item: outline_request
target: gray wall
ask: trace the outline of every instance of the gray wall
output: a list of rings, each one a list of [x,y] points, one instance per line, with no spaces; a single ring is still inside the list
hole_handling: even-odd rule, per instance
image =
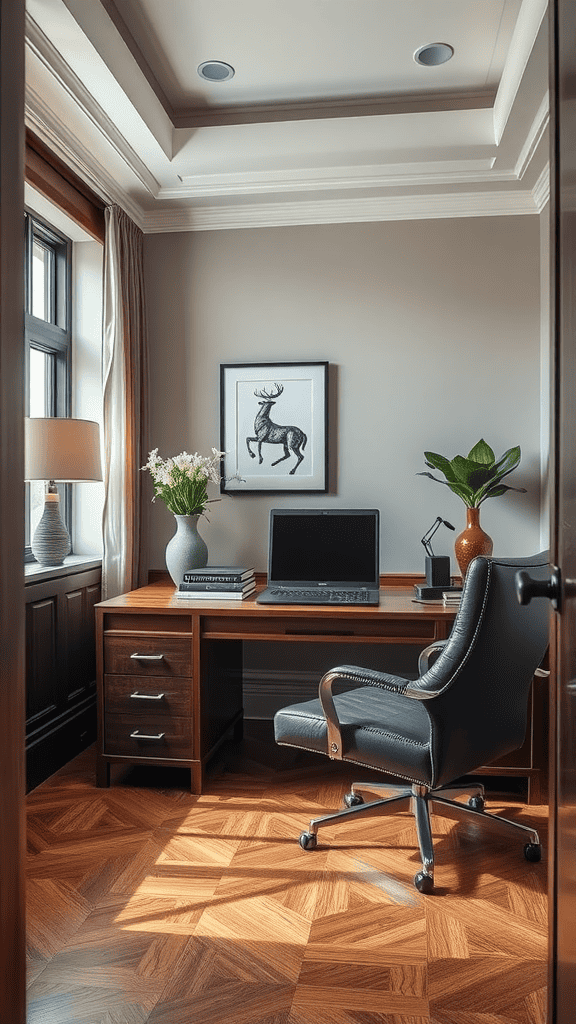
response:
[[[213,562],[248,562],[265,571],[268,513],[271,506],[378,506],[382,523],[382,572],[423,571],[423,552],[419,539],[439,514],[461,529],[466,518],[463,504],[448,489],[415,474],[424,468],[423,451],[428,448],[450,456],[466,452],[483,435],[499,455],[510,445],[521,444],[524,458],[513,482],[529,489],[526,495],[510,494],[482,505],[482,525],[493,538],[495,553],[518,555],[537,548],[540,542],[541,356],[539,217],[533,216],[329,225],[149,235],[145,238],[148,312],[151,350],[150,444],[166,457],[185,449],[206,454],[219,445],[219,363],[224,362],[305,360],[330,360],[332,373],[331,454],[334,472],[329,495],[234,495],[216,503],[200,526]],[[165,568],[164,548],[174,530],[172,517],[159,501],[151,511],[151,568]],[[452,553],[454,535],[443,529],[435,539],[435,553]]]

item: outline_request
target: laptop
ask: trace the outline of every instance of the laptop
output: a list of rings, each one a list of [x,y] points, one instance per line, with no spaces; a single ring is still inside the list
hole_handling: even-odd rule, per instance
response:
[[[255,598],[259,604],[330,604],[379,605],[379,509],[331,509],[272,509],[270,513],[269,536],[268,586]]]

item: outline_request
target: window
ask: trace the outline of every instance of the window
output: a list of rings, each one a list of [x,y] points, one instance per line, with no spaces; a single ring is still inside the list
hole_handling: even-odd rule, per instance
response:
[[[71,241],[30,213],[25,214],[25,413],[29,416],[70,416],[71,374]],[[33,561],[30,545],[35,528],[43,510],[45,484],[41,481],[26,483],[25,561]],[[69,530],[71,518],[71,485],[58,485],[61,501],[61,511]]]

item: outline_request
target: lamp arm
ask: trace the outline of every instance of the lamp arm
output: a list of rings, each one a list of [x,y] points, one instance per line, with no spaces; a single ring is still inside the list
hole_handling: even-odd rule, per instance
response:
[[[435,521],[430,528],[421,539],[423,545],[427,554],[431,557],[433,557],[433,551],[431,545],[431,540],[434,535],[443,521],[441,517],[437,517]]]
[[[430,528],[421,539],[421,543],[422,543],[428,556],[433,557],[433,551],[431,545],[431,539],[442,524],[449,528],[450,530],[454,530],[455,528],[452,524],[438,516]]]

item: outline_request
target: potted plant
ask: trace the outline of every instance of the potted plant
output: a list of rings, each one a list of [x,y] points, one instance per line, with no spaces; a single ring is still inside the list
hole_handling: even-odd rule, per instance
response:
[[[520,464],[521,450],[519,446],[511,447],[497,460],[492,448],[481,438],[466,456],[456,455],[452,460],[428,450],[424,454],[427,467],[441,472],[446,479],[442,480],[427,471],[419,473],[447,486],[465,503],[467,510],[467,521],[466,528],[455,541],[455,553],[463,578],[470,561],[478,554],[491,554],[493,547],[492,540],[479,525],[479,506],[488,498],[500,496],[511,490],[525,493],[526,488],[516,488],[501,482]]]
[[[208,557],[207,546],[196,530],[200,515],[205,515],[207,504],[215,500],[208,497],[207,486],[209,482],[218,484],[220,479],[218,467],[225,453],[212,449],[212,457],[183,452],[164,461],[158,454],[158,448],[149,453],[148,462],[141,469],[150,471],[154,488],[153,502],[158,496],[175,516],[177,528],[166,549],[166,562],[169,573],[177,586],[181,583],[184,571],[206,565]]]

